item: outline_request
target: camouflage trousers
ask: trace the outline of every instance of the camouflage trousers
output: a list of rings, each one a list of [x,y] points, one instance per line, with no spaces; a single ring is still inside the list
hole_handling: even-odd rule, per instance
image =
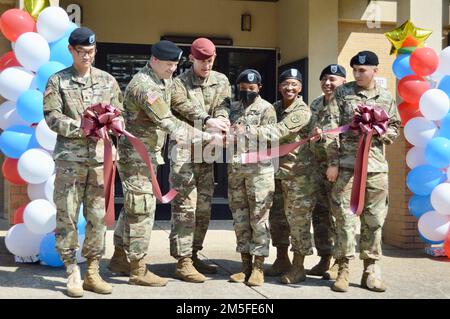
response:
[[[360,259],[380,259],[382,254],[381,248],[382,230],[387,213],[388,207],[388,173],[368,173],[364,208],[360,218],[361,227],[360,232]],[[356,237],[356,222],[357,216],[352,213],[350,209],[350,201],[353,182],[353,169],[340,168],[339,176],[332,190],[331,206],[336,225],[336,241],[334,249],[334,258],[353,258],[355,253]]]
[[[192,256],[193,250],[198,251],[203,248],[203,242],[209,225],[211,213],[211,205],[214,188],[213,164],[205,163],[177,162],[171,162],[170,181],[171,187],[177,190],[178,194],[172,202],[170,245],[170,255],[176,258]]]
[[[288,222],[285,214],[283,193],[280,179],[275,179],[275,190],[273,198],[273,203],[270,212],[269,217],[270,233],[272,240],[272,245],[275,247],[290,247],[290,241],[289,237],[290,231]]]
[[[315,206],[316,199],[313,195],[314,191],[314,183],[312,183],[309,174],[302,174],[290,179],[283,179],[281,183],[284,200],[285,213],[290,228],[291,250],[294,252],[305,256],[313,254],[312,243],[312,238],[310,230],[312,219],[312,213]]]
[[[57,207],[56,222],[56,246],[61,257],[65,264],[76,263],[76,251],[79,247],[78,240],[77,226],[79,211],[82,202],[83,204],[83,214],[86,220],[85,238],[82,250],[82,255],[86,258],[101,258],[105,250],[105,242],[106,226],[104,221],[105,213],[104,188],[103,177],[103,163],[94,163],[80,162],[56,160],[56,174],[54,192],[54,201]]]
[[[124,205],[121,211],[115,228],[114,237],[114,245],[117,247],[122,247],[127,253],[130,260],[141,260],[147,253],[150,242],[151,233],[153,226],[156,207],[156,199],[153,193],[150,174],[147,167],[143,163],[135,162],[119,162],[119,173],[121,178],[124,197]],[[154,164],[154,168],[158,167]]]
[[[273,170],[263,173],[256,173],[243,171],[240,165],[234,165],[228,164],[228,191],[229,205],[232,212],[237,242],[237,246],[236,251],[240,253],[248,253],[255,256],[261,256],[268,257],[269,253],[270,233],[268,225],[269,214],[272,203],[274,190],[275,190]]]
[[[314,237],[314,242],[319,256],[325,256],[332,255],[333,248],[334,228],[334,221],[331,212],[330,206],[332,183],[328,181],[326,175],[327,165],[321,165],[317,167],[317,173],[315,174],[316,180],[315,191],[313,195],[316,199],[316,204],[312,214],[312,221]]]

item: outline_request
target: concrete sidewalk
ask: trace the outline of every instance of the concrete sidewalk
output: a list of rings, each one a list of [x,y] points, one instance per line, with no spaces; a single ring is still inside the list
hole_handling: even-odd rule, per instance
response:
[[[200,256],[219,266],[219,273],[209,277],[208,281],[202,284],[186,283],[172,278],[175,268],[175,261],[169,254],[169,238],[170,222],[156,222],[152,236],[150,251],[147,261],[152,271],[160,275],[170,278],[168,285],[162,288],[131,286],[127,284],[128,277],[115,277],[107,270],[106,266],[113,252],[112,238],[113,232],[108,230],[106,254],[101,266],[104,279],[114,286],[113,294],[105,296],[87,292],[84,298],[95,298],[146,299],[150,298],[183,299],[306,299],[314,298],[321,299],[378,299],[389,298],[412,299],[417,298],[446,299],[450,298],[450,262],[444,258],[431,259],[420,250],[402,250],[384,245],[384,257],[381,263],[384,277],[388,285],[388,290],[384,293],[374,293],[358,287],[362,271],[362,261],[356,259],[351,262],[351,286],[348,293],[336,293],[330,290],[331,282],[323,280],[318,277],[308,277],[306,281],[297,285],[284,285],[279,283],[277,278],[266,277],[266,283],[261,287],[249,287],[243,284],[235,284],[228,282],[229,275],[240,270],[240,255],[235,252],[235,236],[231,221],[212,221],[205,240],[205,248]],[[6,221],[0,218],[0,298],[42,298],[53,299],[68,298],[65,294],[65,272],[63,268],[54,268],[33,264],[16,264],[4,245],[4,237],[8,228]],[[317,256],[306,257],[306,269],[310,268],[319,260]],[[273,263],[276,254],[275,250],[272,246],[267,263]],[[81,264],[82,274],[85,270],[85,264]]]

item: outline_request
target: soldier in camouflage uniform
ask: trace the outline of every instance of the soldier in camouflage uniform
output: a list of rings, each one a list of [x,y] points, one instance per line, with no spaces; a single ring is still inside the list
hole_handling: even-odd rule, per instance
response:
[[[213,162],[215,158],[203,158],[202,148],[196,148],[193,153],[190,148],[183,148],[172,140],[170,146],[171,167],[170,176],[171,186],[179,192],[172,205],[172,224],[170,236],[170,251],[172,256],[178,260],[175,277],[185,281],[199,283],[204,282],[206,278],[203,274],[217,273],[217,267],[205,263],[198,258],[198,253],[203,247],[203,243],[210,220],[212,199],[214,188]],[[190,59],[193,63],[191,68],[174,80],[174,84],[171,107],[174,115],[192,125],[202,127],[204,123],[212,117],[217,118],[217,122],[222,124],[217,126],[222,131],[227,132],[229,127],[228,115],[231,95],[231,88],[228,80],[225,75],[211,70],[216,55],[214,44],[209,40],[202,37],[192,42]],[[193,109],[204,113],[200,118],[192,116]],[[185,107],[185,100],[190,100],[191,105],[189,109]]]
[[[312,268],[308,273],[309,275],[322,276],[328,279],[336,279],[338,270],[338,264],[336,262],[330,270],[333,244],[333,233],[334,223],[331,214],[329,202],[329,197],[331,193],[332,184],[336,181],[338,173],[338,135],[332,135],[330,136],[325,136],[315,143],[311,143],[311,150],[314,156],[313,164],[316,171],[316,206],[313,212],[313,225],[315,246],[320,257],[319,263]],[[336,116],[330,113],[328,105],[335,89],[345,83],[346,73],[345,68],[336,64],[332,64],[323,69],[320,76],[321,87],[324,94],[318,98],[314,99],[310,106],[312,114],[311,126],[320,128],[324,130],[335,127],[337,123],[335,123]]]
[[[316,191],[310,186],[315,184],[311,182],[312,174],[311,175],[312,155],[307,142],[280,159],[279,168],[274,177],[280,181],[285,214],[289,227],[284,229],[290,230],[290,234],[294,258],[293,263],[281,277],[281,282],[286,284],[302,282],[307,278],[303,265],[305,256],[313,253],[310,228],[315,197],[311,195]],[[280,84],[279,88],[283,96],[282,100],[275,103],[278,123],[261,126],[247,126],[246,131],[249,136],[257,136],[261,139],[276,140],[281,144],[292,143],[308,137],[312,129],[310,125],[311,113],[309,108],[299,95],[302,87],[302,78],[300,72],[295,69],[289,69],[282,73],[279,80]],[[270,228],[275,223],[283,222],[282,213],[277,212],[279,217],[270,217]],[[284,230],[279,225],[275,230]],[[271,234],[278,235],[272,229]],[[288,259],[286,250],[284,259]]]
[[[85,289],[102,294],[108,294],[112,293],[112,287],[99,276],[99,263],[105,248],[105,238],[106,226],[104,222],[105,209],[103,173],[103,159],[104,145],[102,140],[96,142],[85,137],[80,127],[81,117],[85,110],[92,105],[100,103],[110,104],[117,108],[122,110],[122,95],[115,79],[107,73],[91,66],[96,52],[95,34],[89,28],[76,28],[69,37],[69,49],[74,61],[72,66],[57,73],[49,79],[44,96],[44,113],[46,121],[49,127],[58,134],[57,141],[53,155],[56,163],[56,173],[54,193],[54,199],[57,209],[56,245],[60,255],[66,267],[68,276],[67,289],[68,295],[72,297],[82,297]],[[82,251],[83,256],[87,258],[87,271],[82,285],[80,273],[75,254],[78,248],[77,229],[78,214],[82,201],[84,205],[83,214],[87,222],[85,239]]]
[[[261,286],[264,282],[264,274],[263,270],[264,258],[269,256],[270,234],[268,224],[268,220],[274,189],[274,169],[271,161],[245,164],[241,164],[241,155],[247,151],[258,151],[258,139],[248,140],[242,134],[235,143],[233,148],[228,147],[227,151],[231,151],[228,163],[228,191],[229,205],[233,215],[237,244],[236,252],[241,253],[243,271],[230,276],[230,281],[241,283],[245,282],[250,286]],[[261,85],[261,75],[255,70],[249,69],[242,72],[237,79],[240,100],[232,104],[230,112],[230,124],[252,125],[257,126],[276,123],[276,113],[272,105],[259,96]],[[253,257],[254,261],[252,268]]]
[[[209,133],[195,132],[192,127],[174,117],[170,112],[171,84],[171,77],[176,68],[182,52],[176,45],[169,41],[160,41],[152,46],[152,55],[148,64],[139,72],[135,75],[127,87],[124,102],[124,117],[127,130],[145,144],[154,167],[164,162],[161,152],[165,139],[166,133],[171,133],[173,138],[181,143],[190,141],[194,142],[199,137],[209,142],[213,137]],[[158,287],[167,285],[167,280],[148,271],[144,259],[147,253],[153,226],[156,201],[152,188],[150,172],[144,162],[127,139],[123,136],[119,141],[120,149],[119,173],[121,177],[124,193],[124,208],[121,212],[114,236],[115,251],[109,266],[110,270],[117,273],[130,273],[129,284]],[[156,94],[161,98],[161,103],[151,104],[149,97]],[[219,136],[220,143],[223,137]]]
[[[335,90],[334,97],[330,103],[330,109],[338,109],[335,114],[340,114],[339,125],[345,125],[350,123],[359,104],[363,104],[387,110],[390,118],[387,132],[381,136],[374,136],[369,154],[365,202],[362,214],[360,216],[361,227],[360,248],[360,257],[364,262],[364,271],[361,281],[361,286],[373,291],[383,292],[387,289],[381,277],[380,267],[377,262],[381,257],[381,243],[382,229],[388,208],[388,164],[385,158],[385,145],[392,144],[398,134],[400,123],[395,100],[387,90],[377,85],[374,78],[378,71],[378,58],[375,53],[368,51],[362,51],[352,58],[351,64],[356,81],[345,84]],[[355,156],[358,145],[359,135],[354,132],[348,132],[340,135],[339,163],[340,169],[338,178],[332,189],[331,208],[336,224],[336,239],[334,255],[338,262],[339,268],[338,278],[332,287],[334,291],[343,292],[347,291],[349,286],[349,260],[355,256],[355,229],[356,215],[350,211],[350,202],[354,169]]]

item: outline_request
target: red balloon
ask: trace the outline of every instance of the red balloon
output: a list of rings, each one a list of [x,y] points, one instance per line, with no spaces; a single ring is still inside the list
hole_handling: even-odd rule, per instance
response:
[[[21,65],[16,58],[14,52],[12,51],[10,51],[6,53],[1,57],[0,58],[0,72],[9,67],[21,66]]]
[[[14,225],[22,223],[24,223],[23,217],[25,208],[28,204],[29,203],[25,204],[16,209],[13,215],[13,223]]]
[[[399,81],[398,88],[398,92],[401,98],[405,101],[412,104],[419,104],[421,96],[430,88],[430,84],[423,78],[419,76],[415,75],[410,75],[403,78]]]
[[[6,38],[12,42],[16,42],[17,38],[22,34],[28,32],[34,32],[36,29],[36,24],[32,16],[28,12],[18,9],[9,9],[2,14],[0,18],[0,24],[1,30],[3,34]]]
[[[418,104],[411,104],[406,102],[402,102],[398,107],[398,110],[402,120],[402,126],[405,126],[408,121],[413,118],[418,117],[423,117]]]
[[[435,51],[431,48],[418,48],[411,54],[410,59],[410,64],[411,68],[414,72],[416,74],[420,76],[427,76],[433,74],[437,70],[439,63],[439,58]]]
[[[18,159],[6,158],[5,159],[2,166],[2,172],[6,180],[7,180],[11,183],[17,185],[25,185],[28,183],[22,179],[18,173],[17,165],[18,163]]]

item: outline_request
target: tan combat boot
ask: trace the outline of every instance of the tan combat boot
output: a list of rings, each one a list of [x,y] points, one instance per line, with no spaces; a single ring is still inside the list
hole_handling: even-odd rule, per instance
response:
[[[145,261],[144,263],[144,258],[137,260],[132,260],[131,265],[129,283],[131,285],[135,285],[155,287],[162,287],[167,285],[168,279],[160,277],[153,273],[148,271]]]
[[[108,268],[112,273],[124,275],[130,275],[130,263],[128,260],[127,255],[125,251],[122,247],[115,246],[114,254],[113,255],[108,266]]]
[[[386,292],[386,286],[382,279],[381,270],[378,264],[376,264],[376,260],[372,259],[364,259],[364,270],[361,281],[361,287],[362,287],[375,292]]]
[[[288,247],[277,247],[277,257],[275,261],[270,268],[265,271],[265,275],[270,276],[280,276],[287,272],[291,267],[292,265],[288,255]]]
[[[237,273],[230,276],[230,281],[232,282],[239,283],[243,283],[248,281],[252,272],[252,257],[250,254],[246,253],[242,253],[241,255],[242,261],[242,272]]]
[[[333,291],[340,292],[347,292],[349,287],[349,259],[345,258],[343,258],[338,260],[339,268],[337,279],[331,288]]]
[[[323,279],[330,280],[336,280],[338,275],[339,268],[339,264],[338,263],[336,259],[332,267],[325,272],[323,276]]]
[[[247,285],[250,286],[262,286],[264,282],[264,259],[266,259],[262,256],[255,256],[255,260],[254,261],[253,266],[250,277],[248,280]]]
[[[84,277],[83,287],[85,291],[86,290],[94,292],[100,294],[112,294],[112,286],[104,281],[100,276],[99,271],[99,258],[88,258],[87,261],[87,271]]]
[[[324,276],[325,272],[330,268],[331,260],[331,255],[324,255],[326,256],[321,256],[319,263],[313,267],[312,267],[308,273],[309,275],[316,276]]]
[[[68,274],[68,279],[66,287],[67,287],[67,292],[68,296],[73,297],[82,297],[84,294],[84,292],[81,279],[80,269],[78,265],[76,264],[69,264],[66,266],[67,276]]]
[[[175,278],[188,282],[195,283],[201,283],[205,281],[206,277],[199,273],[193,265],[193,260],[189,257],[183,257],[178,260],[175,273]]]
[[[216,274],[218,270],[218,266],[214,265],[207,264],[198,258],[197,251],[194,250],[193,252],[192,259],[194,267],[201,273],[206,274]]]
[[[306,279],[306,272],[303,265],[305,256],[301,255],[297,253],[294,253],[294,256],[293,263],[289,271],[283,275],[280,279],[281,282],[285,284],[293,284],[305,281]]]

